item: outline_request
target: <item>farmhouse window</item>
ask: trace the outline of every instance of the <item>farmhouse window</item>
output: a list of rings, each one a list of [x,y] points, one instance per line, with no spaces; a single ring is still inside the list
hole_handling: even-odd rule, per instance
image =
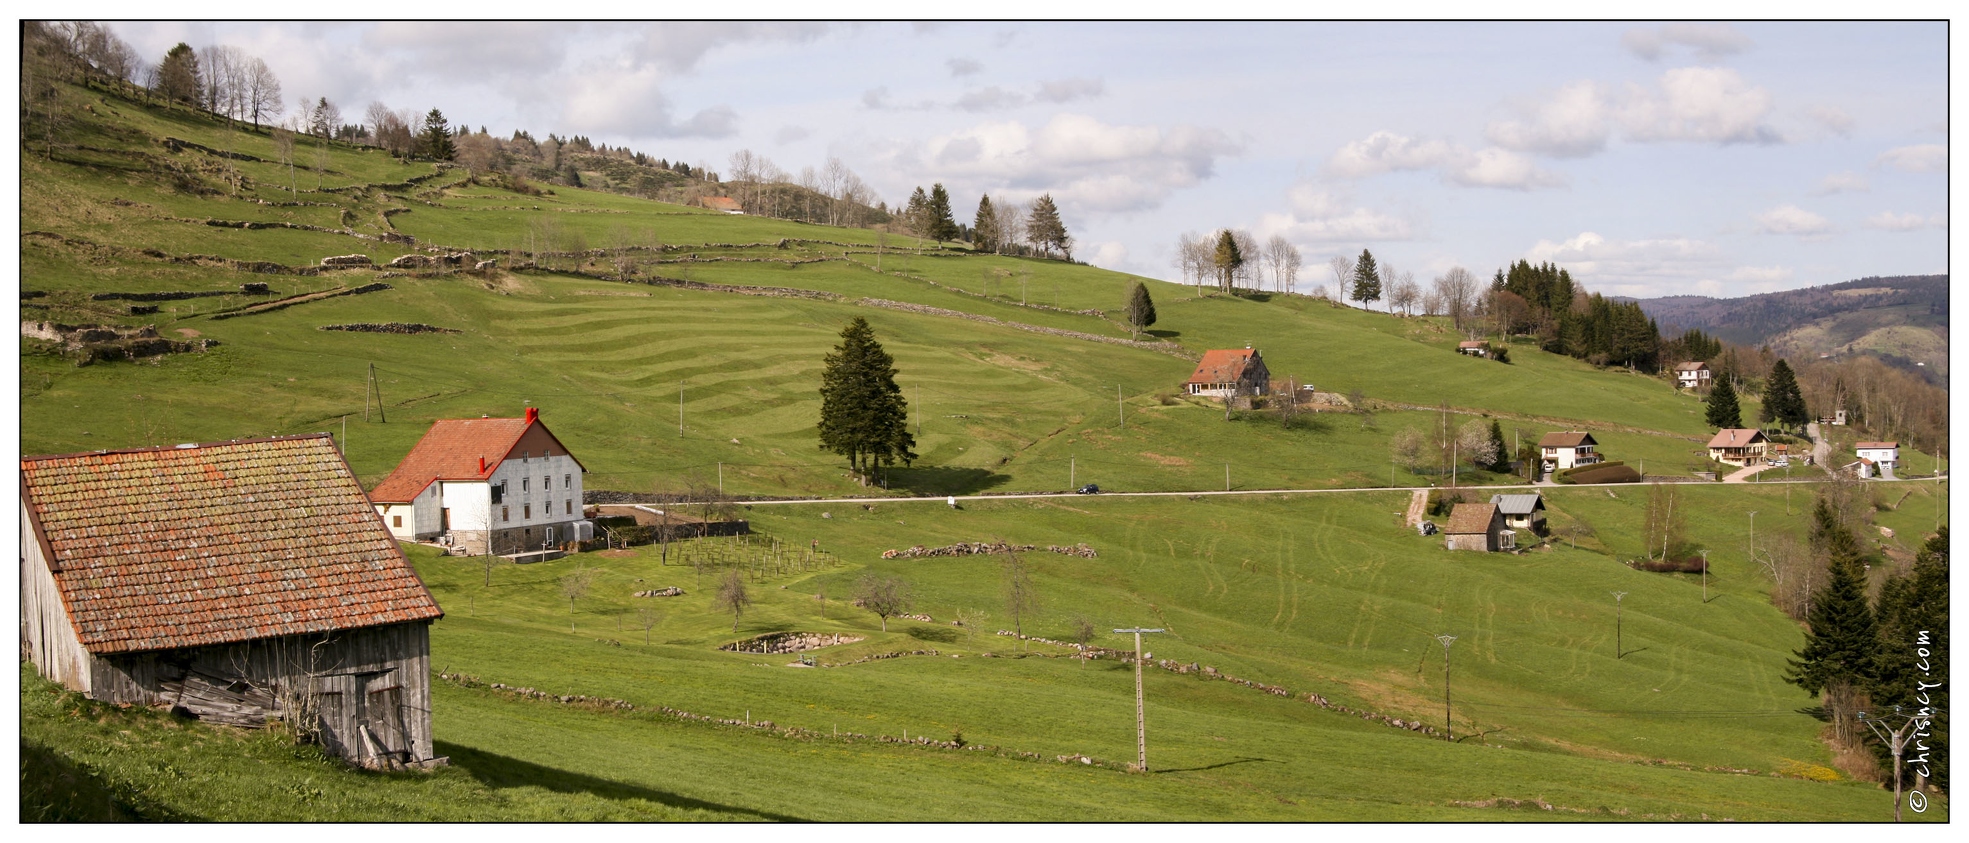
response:
[[[392,518],[392,526],[399,528],[403,527],[401,515],[394,515]]]
[[[551,489],[551,475],[543,476],[543,490],[550,491]]]
[[[571,480],[571,474],[565,474],[564,477],[564,488],[567,488],[571,489],[572,485]]]
[[[502,521],[510,521],[510,512],[508,506],[501,506]]]
[[[497,504],[502,503],[506,488],[506,481],[502,481],[490,487],[491,495],[491,503]]]
[[[530,490],[530,477],[522,477],[522,486],[523,492]]]
[[[531,508],[529,503],[523,506],[523,519],[531,519]]]
[[[571,499],[565,499],[566,514],[571,515],[573,514],[572,503]]]

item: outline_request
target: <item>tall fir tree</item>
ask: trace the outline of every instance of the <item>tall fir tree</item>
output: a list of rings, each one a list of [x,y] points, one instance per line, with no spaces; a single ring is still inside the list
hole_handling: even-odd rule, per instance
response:
[[[907,403],[895,379],[894,359],[884,350],[865,319],[856,316],[841,333],[841,343],[825,357],[821,391],[823,401],[817,429],[821,448],[848,457],[851,470],[866,479],[874,469],[900,461],[908,466],[917,456],[913,451],[914,442],[907,425]]]
[[[909,232],[919,237],[929,236],[929,197],[921,187],[917,186],[909,198],[902,216],[902,222]]]
[[[1510,473],[1512,457],[1502,435],[1501,426],[1498,420],[1493,419],[1490,429],[1491,463],[1482,467],[1500,473]]]
[[[1766,423],[1775,422],[1786,428],[1795,428],[1806,423],[1809,419],[1806,407],[1794,373],[1785,360],[1779,359],[1773,366],[1767,378],[1759,415],[1760,421]]]
[[[1213,253],[1213,263],[1218,272],[1220,291],[1231,292],[1233,288],[1233,280],[1238,269],[1245,263],[1246,259],[1242,252],[1232,231],[1225,229],[1221,231]]]
[[[1068,234],[1054,202],[1048,194],[1044,194],[1033,201],[1027,219],[1027,239],[1048,255],[1057,247],[1067,259],[1071,260],[1072,237]]]
[[[455,148],[447,120],[438,108],[434,107],[426,115],[425,126],[420,138],[423,153],[436,160],[451,160],[455,155]]]
[[[1131,329],[1138,334],[1157,322],[1155,306],[1145,285],[1136,281],[1131,290],[1125,313]]]
[[[928,220],[926,233],[932,239],[939,242],[958,239],[960,231],[954,219],[949,196],[943,185],[936,182],[933,186],[926,209]]]
[[[991,203],[989,196],[985,194],[981,198],[973,223],[973,250],[997,253],[1003,238],[997,214]]]
[[[1814,547],[1821,547],[1828,563],[1829,579],[1813,599],[1807,619],[1808,627],[1805,645],[1789,663],[1785,680],[1815,695],[1828,688],[1843,684],[1862,690],[1872,686],[1875,673],[1875,655],[1879,646],[1877,626],[1866,596],[1866,578],[1862,551],[1850,528],[1842,523],[1828,500],[1820,496],[1815,506],[1811,530]]]
[[[1382,284],[1374,258],[1368,250],[1364,249],[1355,266],[1351,297],[1361,303],[1364,310],[1369,303],[1382,299]]]
[[[1945,524],[1921,549],[1910,572],[1890,578],[1882,587],[1876,611],[1880,639],[1872,685],[1868,690],[1872,703],[1883,708],[1898,706],[1906,713],[1919,714],[1925,709],[1934,717],[1927,738],[1929,779],[1945,790],[1947,773],[1949,642],[1948,611],[1948,530]]]
[[[196,51],[181,41],[169,50],[158,66],[158,85],[163,95],[168,99],[186,103],[195,103],[205,86]]]
[[[1707,408],[1704,421],[1710,426],[1717,428],[1742,428],[1739,405],[1734,389],[1730,384],[1730,376],[1726,373],[1720,371],[1713,381],[1712,391],[1706,400]]]

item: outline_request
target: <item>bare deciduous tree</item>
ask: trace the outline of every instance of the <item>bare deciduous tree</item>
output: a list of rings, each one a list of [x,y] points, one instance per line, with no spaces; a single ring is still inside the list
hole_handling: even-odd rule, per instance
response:
[[[1417,429],[1410,427],[1396,433],[1391,439],[1391,454],[1395,461],[1404,468],[1412,472],[1418,467],[1420,458],[1424,451],[1425,441],[1423,434]]]
[[[570,602],[570,631],[574,632],[574,618],[576,601],[588,594],[593,584],[594,569],[580,568],[561,577],[559,581],[560,591]]]
[[[862,606],[880,617],[883,631],[886,632],[886,621],[888,617],[903,613],[909,608],[911,600],[910,588],[906,582],[897,577],[869,572],[863,574],[856,584],[856,598]]]
[[[733,632],[737,631],[739,621],[743,612],[752,602],[747,590],[742,576],[738,570],[732,569],[727,572],[714,596],[714,606],[722,611],[730,611],[734,614]]]
[[[1454,326],[1460,331],[1471,317],[1478,298],[1480,286],[1478,280],[1467,270],[1459,266],[1434,279],[1434,292],[1441,300],[1443,308],[1451,318]]]
[[[269,120],[279,116],[284,105],[279,79],[262,59],[255,57],[248,61],[245,80],[247,110],[256,131],[263,118]]]
[[[645,606],[637,609],[638,625],[645,634],[645,644],[649,645],[650,630],[663,620],[664,614],[650,607]]]
[[[1340,291],[1344,297],[1347,291],[1351,289],[1355,268],[1355,260],[1345,254],[1332,257],[1328,262],[1328,267],[1334,276],[1336,289]]]
[[[1000,540],[1000,545],[1006,548],[1001,561],[1004,592],[1007,608],[1014,618],[1015,633],[1022,635],[1022,620],[1024,615],[1037,611],[1039,604],[1039,596],[1029,567],[1025,561],[1010,544]]]
[[[1301,267],[1303,258],[1299,250],[1282,235],[1275,234],[1267,240],[1265,248],[1265,258],[1273,276],[1274,283],[1279,292],[1290,293],[1295,292],[1297,275]]]
[[[1392,270],[1386,272],[1390,287],[1389,298],[1391,312],[1399,306],[1405,316],[1412,316],[1415,307],[1421,295],[1419,286],[1414,282],[1412,272],[1406,271],[1396,272]]]

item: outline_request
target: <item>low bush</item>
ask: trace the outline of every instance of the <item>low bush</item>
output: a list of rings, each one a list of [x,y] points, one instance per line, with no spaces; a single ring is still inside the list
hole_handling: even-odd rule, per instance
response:
[[[1702,556],[1685,556],[1680,558],[1673,558],[1661,560],[1638,560],[1629,565],[1638,570],[1656,572],[1702,573],[1706,564]]]
[[[1619,461],[1614,461],[1578,467],[1559,472],[1554,479],[1557,483],[1574,484],[1617,483],[1640,482],[1641,476],[1636,470]]]

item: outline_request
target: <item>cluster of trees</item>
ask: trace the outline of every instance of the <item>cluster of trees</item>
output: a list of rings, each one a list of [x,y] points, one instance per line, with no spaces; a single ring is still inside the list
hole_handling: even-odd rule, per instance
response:
[[[900,460],[905,466],[915,459],[914,440],[907,427],[907,403],[896,381],[892,357],[884,350],[865,319],[857,316],[841,333],[841,343],[825,357],[821,388],[822,404],[818,429],[820,448],[848,457],[850,469],[864,484],[876,468],[889,466]]]
[[[1942,720],[1924,742],[1914,771],[1945,789],[1947,781],[1948,571],[1947,526],[1926,543],[1910,567],[1889,573],[1880,585],[1877,598],[1868,599],[1868,571],[1883,561],[1869,558],[1835,496],[1821,495],[1815,504],[1810,531],[1810,564],[1820,584],[1809,593],[1806,642],[1790,662],[1785,680],[1820,698],[1834,722],[1836,739],[1851,747],[1873,742],[1854,719],[1858,711],[1898,706],[1906,713],[1939,713]]]
[[[1501,424],[1494,418],[1487,427],[1481,419],[1471,419],[1459,426],[1452,427],[1445,407],[1439,425],[1430,433],[1411,427],[1398,432],[1390,440],[1392,460],[1412,473],[1430,472],[1453,477],[1456,467],[1467,464],[1474,468],[1501,473],[1511,473],[1513,456],[1502,434]]]
[[[751,214],[841,226],[858,226],[887,217],[886,206],[878,212],[874,190],[839,158],[830,156],[820,169],[806,165],[797,175],[785,171],[769,159],[748,149],[743,149],[731,154],[725,183]]]
[[[1200,289],[1207,278],[1220,292],[1228,293],[1273,291],[1283,293],[1294,293],[1303,263],[1301,251],[1282,235],[1274,235],[1261,246],[1248,231],[1227,228],[1205,235],[1189,233],[1179,236],[1174,265],[1182,272],[1184,283],[1193,283]]]
[[[1070,262],[1074,243],[1063,222],[1051,194],[1043,194],[1024,206],[992,203],[987,193],[981,197],[970,231],[961,234],[969,237],[975,250],[997,254],[1051,256],[1056,249]]]

